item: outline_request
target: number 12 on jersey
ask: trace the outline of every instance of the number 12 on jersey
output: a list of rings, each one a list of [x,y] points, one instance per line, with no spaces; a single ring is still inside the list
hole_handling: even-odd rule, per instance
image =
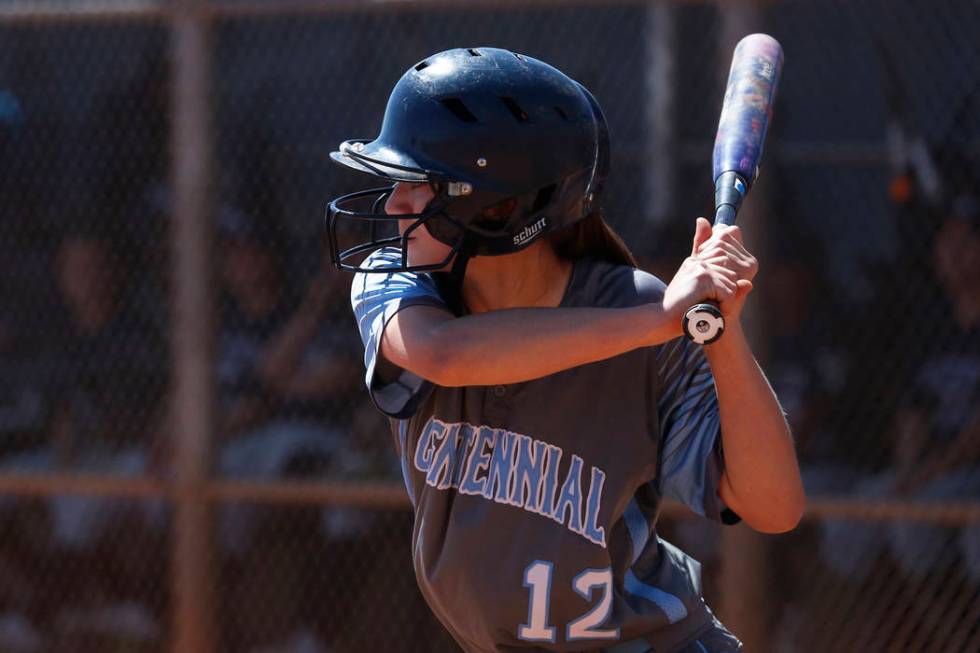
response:
[[[619,638],[619,628],[605,629],[600,628],[610,617],[612,605],[612,572],[610,568],[585,570],[572,579],[573,590],[587,601],[592,602],[595,588],[600,590],[598,599],[593,608],[567,625],[566,640],[597,639],[615,640]],[[528,623],[521,625],[517,633],[519,639],[529,641],[556,642],[556,627],[548,625],[554,564],[550,562],[538,560],[526,567],[524,574],[524,586],[529,589]]]

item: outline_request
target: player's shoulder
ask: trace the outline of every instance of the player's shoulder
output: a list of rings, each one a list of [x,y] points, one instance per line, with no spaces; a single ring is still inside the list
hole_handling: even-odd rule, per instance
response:
[[[402,258],[402,252],[400,248],[394,247],[382,247],[371,252],[361,263],[359,267],[376,271],[387,269],[396,269],[401,266]],[[357,274],[367,274],[362,272]]]
[[[402,255],[400,248],[386,247],[373,252],[359,265],[370,272],[359,272],[355,274],[351,287],[351,302],[355,309],[366,301],[374,303],[405,297],[424,296],[439,297],[439,292],[430,274],[400,270]]]
[[[640,269],[595,258],[585,258],[576,262],[571,293],[575,295],[570,303],[576,305],[586,305],[615,308],[632,306],[661,301],[666,285],[656,276]]]

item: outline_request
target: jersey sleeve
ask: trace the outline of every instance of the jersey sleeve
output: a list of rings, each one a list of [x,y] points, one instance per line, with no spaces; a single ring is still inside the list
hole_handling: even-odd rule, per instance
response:
[[[372,401],[381,412],[391,417],[402,419],[412,416],[422,401],[431,393],[432,384],[408,370],[398,369],[393,379],[383,378],[376,371],[384,329],[395,314],[408,306],[421,305],[446,308],[431,277],[426,274],[394,271],[390,273],[356,273],[351,288],[351,303],[364,348],[365,380]],[[362,265],[373,270],[400,265],[401,253],[397,249],[385,248],[370,255]]]
[[[660,388],[658,399],[658,418],[661,441],[661,468],[660,479],[663,496],[681,501],[696,514],[728,523],[738,522],[738,517],[724,505],[718,493],[719,482],[724,466],[721,444],[719,410],[713,377],[702,348],[686,338],[681,337],[666,343],[658,349],[655,361]]]

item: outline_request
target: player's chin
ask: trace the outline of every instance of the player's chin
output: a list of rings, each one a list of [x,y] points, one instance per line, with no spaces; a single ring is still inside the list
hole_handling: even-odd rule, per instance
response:
[[[417,256],[412,256],[411,251],[408,258],[410,267],[426,267],[439,264],[445,261],[447,262],[439,267],[427,270],[430,272],[447,272],[451,271],[455,257],[455,255],[446,261],[446,254],[434,256],[427,256],[423,255]]]

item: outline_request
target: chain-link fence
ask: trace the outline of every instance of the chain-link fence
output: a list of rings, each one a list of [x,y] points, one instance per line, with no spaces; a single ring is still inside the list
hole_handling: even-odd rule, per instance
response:
[[[456,651],[415,588],[410,550],[412,517],[388,430],[363,391],[361,349],[347,301],[348,279],[326,264],[321,221],[326,200],[361,187],[362,180],[328,165],[328,152],[344,139],[375,136],[390,88],[406,67],[449,47],[501,46],[551,62],[592,89],[605,110],[613,139],[613,172],[607,187],[606,214],[650,269],[669,279],[693,234],[693,217],[711,210],[710,151],[732,46],[743,34],[764,30],[781,41],[787,57],[762,175],[744,211],[745,234],[763,263],[747,324],[793,427],[810,499],[807,520],[789,536],[755,537],[743,526],[722,529],[668,509],[662,535],[704,562],[707,598],[752,651],[980,651],[980,84],[980,7],[974,2],[787,0],[768,2],[625,1],[419,2],[212,1],[18,2],[0,1],[0,443],[0,651]]]

